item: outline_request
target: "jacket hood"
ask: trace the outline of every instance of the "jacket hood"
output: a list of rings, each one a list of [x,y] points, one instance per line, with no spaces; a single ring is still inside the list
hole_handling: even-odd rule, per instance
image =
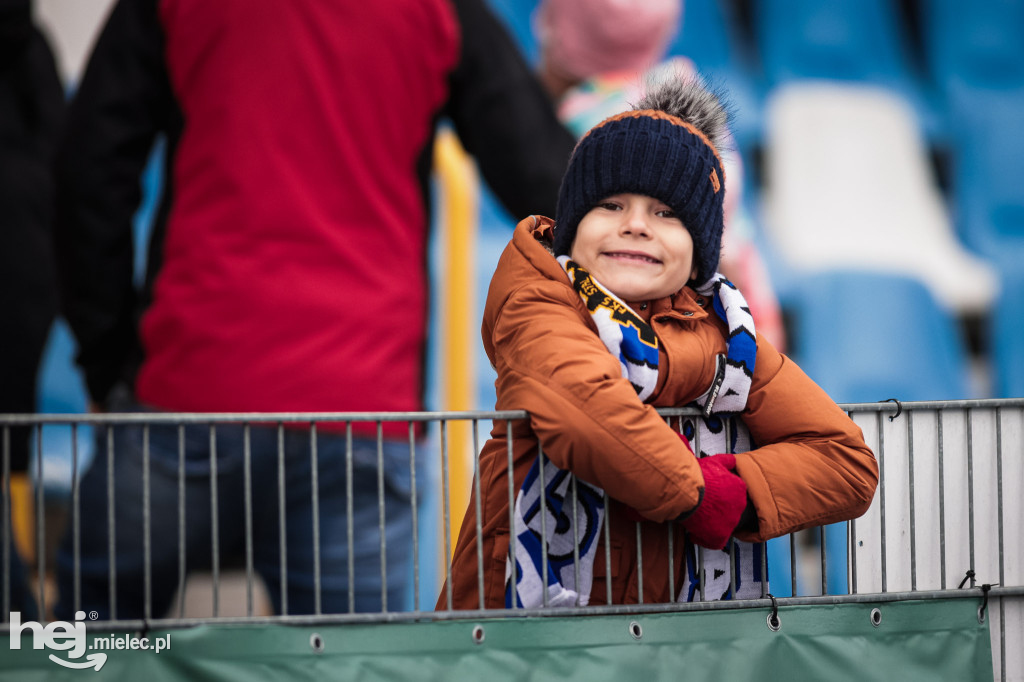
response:
[[[493,366],[495,355],[492,343],[492,332],[494,324],[505,302],[516,289],[536,280],[537,274],[547,279],[564,282],[565,286],[571,291],[569,279],[551,252],[554,221],[544,216],[534,215],[523,219],[516,225],[511,239],[500,257],[489,287],[482,323],[482,336],[486,353]]]

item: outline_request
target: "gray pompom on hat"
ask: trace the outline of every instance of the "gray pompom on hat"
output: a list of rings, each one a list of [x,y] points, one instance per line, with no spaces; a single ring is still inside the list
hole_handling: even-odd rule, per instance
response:
[[[683,222],[694,242],[694,264],[697,268],[696,284],[702,283],[715,274],[718,266],[724,222],[725,173],[719,147],[728,136],[728,112],[719,93],[711,91],[703,80],[692,76],[682,76],[649,85],[647,93],[634,109],[612,116],[591,128],[579,141],[571,157],[561,185],[556,212],[553,249],[556,255],[569,255],[580,220],[600,201],[614,194],[633,193],[654,197],[669,206]]]

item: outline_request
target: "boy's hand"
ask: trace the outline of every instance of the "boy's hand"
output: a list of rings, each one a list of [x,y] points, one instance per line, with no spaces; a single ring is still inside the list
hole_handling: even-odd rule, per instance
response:
[[[704,495],[700,504],[694,512],[681,523],[693,543],[711,549],[723,549],[736,528],[747,505],[747,488],[745,482],[735,472],[735,457],[730,454],[719,454],[698,459],[705,481]]]

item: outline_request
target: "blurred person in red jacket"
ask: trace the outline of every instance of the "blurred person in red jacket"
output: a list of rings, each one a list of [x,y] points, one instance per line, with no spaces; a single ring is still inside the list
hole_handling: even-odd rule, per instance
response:
[[[429,178],[435,129],[442,116],[449,120],[500,200],[515,214],[551,208],[573,140],[554,115],[549,99],[483,0],[403,0],[388,3],[245,0],[118,0],[102,32],[74,100],[58,163],[57,244],[62,276],[63,310],[75,333],[90,396],[100,410],[198,412],[403,412],[423,409],[428,297]],[[412,571],[410,446],[406,424],[384,423],[384,500],[378,497],[376,424],[353,424],[353,545],[347,543],[347,447],[339,425],[318,424],[318,468],[312,471],[310,430],[265,428],[217,427],[214,447],[207,427],[188,427],[182,447],[185,497],[178,499],[179,443],[175,427],[115,428],[110,473],[105,442],[82,482],[82,518],[106,519],[107,475],[114,479],[115,537],[107,536],[107,523],[83,524],[80,554],[68,538],[60,555],[60,618],[79,608],[118,618],[163,615],[184,570],[210,566],[215,518],[219,553],[236,557],[249,547],[277,613],[338,612],[406,608]],[[139,203],[139,177],[156,136],[166,136],[165,185],[141,291],[132,285],[132,217]],[[110,592],[108,541],[116,547],[116,592]],[[185,537],[178,537],[178,509],[187,509]],[[218,508],[211,509],[211,477],[215,465]],[[250,476],[253,515],[244,512]],[[145,498],[143,478],[148,451],[149,491]],[[141,516],[148,498],[149,538]],[[279,480],[278,457],[286,464],[286,480]]]

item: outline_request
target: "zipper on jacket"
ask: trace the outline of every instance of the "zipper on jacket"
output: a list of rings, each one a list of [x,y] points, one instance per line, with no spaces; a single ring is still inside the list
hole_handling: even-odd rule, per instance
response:
[[[726,358],[725,354],[717,354],[716,359],[717,366],[715,377],[711,387],[708,392],[708,396],[703,407],[703,414],[704,418],[710,417],[714,403],[717,398],[725,378]]]

